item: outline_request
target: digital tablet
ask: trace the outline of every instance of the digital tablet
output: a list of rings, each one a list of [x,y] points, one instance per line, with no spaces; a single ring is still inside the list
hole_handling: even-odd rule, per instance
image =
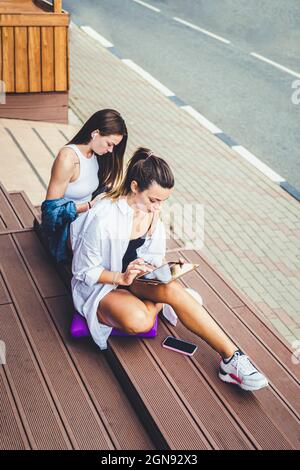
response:
[[[137,281],[144,282],[152,284],[161,284],[159,283],[167,284],[172,281],[178,279],[185,274],[197,268],[201,265],[197,264],[189,263],[169,262],[157,268],[150,272],[145,274],[139,275],[134,279]]]

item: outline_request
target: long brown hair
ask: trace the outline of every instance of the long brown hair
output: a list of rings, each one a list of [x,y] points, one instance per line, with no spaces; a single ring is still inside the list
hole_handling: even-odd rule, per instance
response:
[[[163,159],[154,155],[150,149],[139,147],[134,153],[127,165],[125,176],[121,185],[117,188],[107,193],[106,197],[116,200],[121,196],[128,195],[131,191],[131,183],[133,180],[138,183],[139,191],[143,191],[149,188],[152,183],[155,182],[164,188],[173,188],[174,184],[174,177],[171,169],[167,162]]]
[[[120,143],[114,147],[112,154],[102,155],[100,156],[96,154],[98,160],[99,170],[98,174],[99,182],[99,187],[93,195],[93,197],[105,186],[113,188],[118,186],[122,180],[123,174],[124,155],[127,143],[127,136],[128,138],[127,128],[124,120],[118,111],[111,109],[105,109],[96,112],[90,117],[75,136],[71,140],[68,144],[88,144],[91,139],[91,133],[98,128],[101,136],[116,135],[124,136],[123,137]]]

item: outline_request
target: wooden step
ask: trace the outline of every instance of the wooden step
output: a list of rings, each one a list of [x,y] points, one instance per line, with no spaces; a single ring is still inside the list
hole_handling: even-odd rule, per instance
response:
[[[11,264],[20,265],[19,255],[31,277],[32,289],[44,303],[39,308],[57,334],[78,374],[85,377],[85,387],[103,388],[103,381],[93,371],[90,361],[97,363],[105,358],[107,371],[113,372],[131,404],[157,448],[184,449],[288,449],[300,447],[299,423],[299,371],[291,362],[291,351],[272,330],[259,319],[257,312],[253,312],[240,293],[235,291],[198,252],[184,252],[185,259],[201,261],[201,269],[183,277],[184,284],[199,291],[204,299],[204,305],[212,316],[233,340],[249,354],[256,364],[270,379],[271,386],[255,393],[248,393],[219,381],[217,375],[219,355],[180,323],[174,328],[160,319],[157,338],[146,339],[113,337],[109,341],[109,350],[102,354],[90,339],[68,341],[68,330],[72,308],[69,293],[70,273],[67,268],[61,269],[65,282],[60,281],[55,267],[32,231],[0,236],[5,251],[10,253],[4,272],[4,287],[11,286],[12,272]],[[161,342],[168,333],[195,342],[199,346],[196,356],[189,358],[161,348]],[[16,206],[10,201],[18,219],[25,230],[29,213],[34,213],[32,206],[26,216],[24,207],[30,203],[14,192]],[[29,331],[36,339],[39,318],[29,311],[26,316]],[[22,298],[18,288],[9,287],[7,301]],[[29,288],[31,303],[34,296]],[[174,241],[170,241],[169,246],[174,248]],[[64,393],[59,400],[64,403]]]

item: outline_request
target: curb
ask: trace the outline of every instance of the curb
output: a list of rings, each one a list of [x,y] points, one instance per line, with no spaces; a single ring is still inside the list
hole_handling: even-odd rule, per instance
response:
[[[112,43],[107,40],[93,29],[88,26],[78,24],[71,21],[69,27],[77,26],[88,35],[101,44],[108,51],[130,68],[146,80],[179,108],[191,115],[195,119],[212,134],[228,146],[237,154],[246,160],[262,173],[288,193],[300,203],[300,191],[294,187],[281,176],[274,171],[253,154],[244,147],[236,142],[214,124],[192,107],[187,104],[145,70],[129,59],[124,59]]]

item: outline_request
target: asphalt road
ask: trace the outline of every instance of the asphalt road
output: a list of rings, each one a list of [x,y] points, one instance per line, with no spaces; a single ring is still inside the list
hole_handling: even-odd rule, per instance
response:
[[[113,44],[124,58],[132,60],[152,75],[184,101],[193,107],[226,133],[268,165],[300,191],[300,0],[210,0],[148,0],[148,4],[160,10],[155,11],[133,0],[63,0],[63,7],[72,14],[73,22],[82,25],[89,25]],[[283,70],[250,54],[253,52],[289,70]],[[220,37],[218,39],[173,18],[177,18]]]

